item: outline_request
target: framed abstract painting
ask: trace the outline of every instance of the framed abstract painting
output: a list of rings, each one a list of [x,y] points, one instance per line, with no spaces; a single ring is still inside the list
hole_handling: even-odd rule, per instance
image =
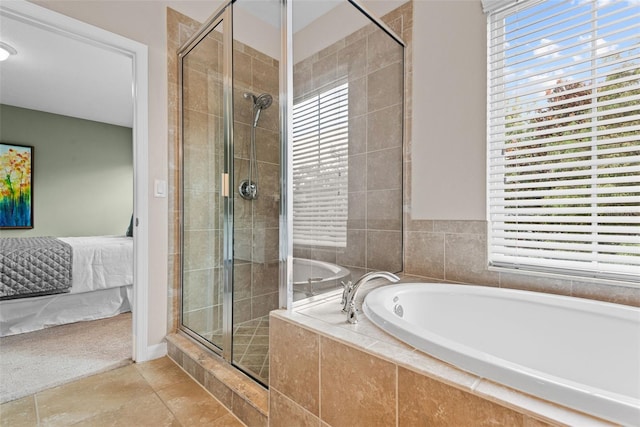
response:
[[[0,143],[0,229],[33,229],[33,147],[6,143]]]

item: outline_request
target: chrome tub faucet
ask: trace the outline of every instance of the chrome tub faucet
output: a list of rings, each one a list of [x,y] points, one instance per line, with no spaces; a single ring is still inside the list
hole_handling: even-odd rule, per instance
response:
[[[397,282],[401,279],[396,275],[392,273],[384,271],[375,271],[366,274],[361,277],[354,283],[350,281],[346,283],[342,282],[343,288],[344,288],[341,303],[343,307],[342,311],[347,313],[347,322],[353,324],[357,323],[358,317],[355,304],[358,290],[364,284],[374,279],[383,278],[393,283]]]

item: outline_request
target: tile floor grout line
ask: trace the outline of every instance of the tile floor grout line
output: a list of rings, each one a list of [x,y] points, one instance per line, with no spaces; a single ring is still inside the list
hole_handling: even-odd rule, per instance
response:
[[[237,343],[233,347],[233,362],[243,366],[254,374],[258,378],[263,381],[268,381],[268,377],[263,376],[264,370],[269,365],[268,346],[260,365],[247,365],[248,360],[244,358],[248,356],[254,356],[262,354],[258,350],[254,351],[257,347],[263,346],[258,344],[253,341],[258,337],[269,336],[258,334],[259,328],[269,328],[269,314],[255,319],[250,319],[233,326],[233,336],[246,336],[250,338],[243,350],[240,354],[236,353]],[[239,330],[242,330],[243,335],[237,335]]]
[[[215,420],[219,420],[229,414],[230,414],[236,419],[243,425],[246,426],[246,424],[228,407],[223,403],[212,393],[202,384],[197,381],[194,377],[181,366],[171,359],[174,364],[188,376],[191,380],[195,384],[202,389],[213,399],[217,402],[224,408],[228,411],[228,412]],[[179,420],[175,413],[171,410],[163,399],[157,394],[157,390],[149,384],[149,385],[168,410],[174,415],[174,419],[179,423],[181,427],[185,427],[183,423]]]
[[[157,389],[149,382],[147,378],[141,370],[136,367],[136,371],[144,381],[151,389],[154,395],[159,399],[162,404],[171,414],[173,418],[180,426],[180,427],[184,427],[182,423],[174,412],[167,404],[164,399],[160,396]],[[188,375],[189,375],[184,369],[174,362],[175,365]],[[188,376],[191,378],[193,377]],[[167,357],[169,356],[164,356]]]
[[[258,344],[254,344],[254,339],[257,337],[263,335],[258,335],[258,329],[262,327],[263,323],[269,323],[264,319],[267,318],[268,320],[268,316],[263,316],[257,319],[253,319],[244,323],[250,323],[254,324],[253,329],[249,343],[246,348],[242,358],[240,359],[239,363],[243,363],[244,356],[250,355],[252,347],[258,346]],[[259,372],[254,372],[254,374],[262,380],[264,380],[262,373],[267,360],[268,360],[268,350],[266,355],[265,354],[261,364]],[[255,371],[255,369],[251,369],[251,371]],[[250,325],[246,327],[251,327]]]
[[[40,426],[40,417],[39,413],[38,404],[37,393],[34,393],[33,397],[34,401],[34,409],[36,417],[36,425],[39,426]]]
[[[262,374],[266,364],[268,368],[269,354],[269,347],[267,344],[267,350],[264,356],[263,362],[258,375],[261,379],[265,380],[265,378]],[[268,321],[265,321],[265,317],[269,318],[267,317],[269,316],[264,316],[260,318],[260,323],[259,321],[258,326],[256,329],[256,334],[259,327],[260,328],[265,326],[261,326],[264,321],[268,325]],[[268,377],[267,375],[266,381],[268,384]],[[269,337],[268,333],[266,336]],[[270,326],[265,327],[270,328]],[[263,336],[265,335],[260,335]]]
[[[179,420],[175,412],[170,408],[162,397],[158,394],[158,390],[157,390],[143,377],[148,386],[152,389],[155,396],[159,399],[162,404],[169,412],[173,417],[173,419],[181,426],[179,427],[184,427],[183,423]]]

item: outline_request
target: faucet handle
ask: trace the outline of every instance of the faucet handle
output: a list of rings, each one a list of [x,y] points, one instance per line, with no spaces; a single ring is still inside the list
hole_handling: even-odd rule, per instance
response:
[[[347,322],[351,324],[356,324],[358,321],[358,315],[354,299],[349,303],[347,313]]]

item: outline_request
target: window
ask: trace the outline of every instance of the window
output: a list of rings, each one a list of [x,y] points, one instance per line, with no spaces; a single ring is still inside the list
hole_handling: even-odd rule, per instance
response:
[[[640,4],[636,1],[572,1],[523,1],[505,7],[506,1],[496,2],[502,9],[489,12],[488,202],[489,228],[489,261],[491,266],[613,279],[621,281],[639,281],[640,272]]]
[[[295,104],[293,108],[293,243],[333,247],[346,247],[347,216],[348,208],[348,82],[315,95]]]

